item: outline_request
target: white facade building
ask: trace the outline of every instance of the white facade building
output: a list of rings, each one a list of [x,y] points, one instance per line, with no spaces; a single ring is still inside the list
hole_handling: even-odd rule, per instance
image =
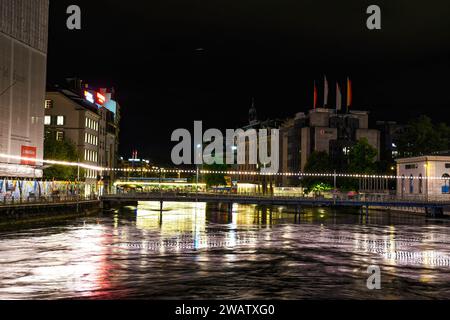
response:
[[[450,200],[450,156],[422,156],[424,157],[405,158],[397,160],[397,172],[400,179],[397,180],[397,194],[405,198],[412,197],[427,197],[430,199],[446,199]]]
[[[21,157],[33,159],[43,159],[44,119],[44,107],[46,80],[47,46],[48,36],[48,20],[49,0],[0,0],[0,176],[13,177],[42,177],[41,163],[34,161],[26,161],[16,158]],[[16,159],[6,158],[13,155]]]

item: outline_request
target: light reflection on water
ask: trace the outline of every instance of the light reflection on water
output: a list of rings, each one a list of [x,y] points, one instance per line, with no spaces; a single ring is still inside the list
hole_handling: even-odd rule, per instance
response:
[[[303,299],[334,298],[353,299],[450,298],[450,224],[446,221],[430,221],[422,217],[373,211],[368,217],[348,212],[321,208],[307,209],[301,217],[290,214],[287,208],[258,208],[254,206],[234,205],[232,211],[206,204],[172,203],[165,204],[163,212],[159,212],[159,203],[141,203],[138,208],[126,208],[117,214],[75,219],[60,226],[42,225],[33,229],[0,232],[0,299],[21,299],[98,298],[102,299],[129,298],[165,299],[169,298],[206,299]],[[373,292],[366,289],[367,269],[368,265],[380,265],[382,272],[382,290]]]

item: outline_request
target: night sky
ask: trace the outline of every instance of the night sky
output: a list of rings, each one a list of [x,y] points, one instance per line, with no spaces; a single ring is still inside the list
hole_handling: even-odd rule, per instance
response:
[[[59,83],[66,77],[78,76],[92,85],[115,86],[122,109],[121,154],[128,157],[134,148],[139,149],[140,155],[160,162],[169,162],[172,131],[178,128],[192,129],[194,120],[203,120],[206,128],[235,128],[247,123],[249,106],[254,96],[259,118],[285,118],[312,107],[314,79],[322,86],[324,73],[328,78],[332,89],[330,100],[335,105],[334,89],[337,79],[343,87],[347,76],[352,78],[354,89],[354,109],[371,111],[373,120],[393,120],[404,122],[423,113],[444,122],[450,106],[450,7],[447,0],[416,1],[412,0],[365,1],[283,0],[153,0],[149,1],[89,0],[51,0],[48,69],[48,83]],[[82,31],[69,31],[66,27],[66,7],[73,3],[82,8]],[[366,28],[366,9],[373,3],[382,8],[382,31],[371,31]]]

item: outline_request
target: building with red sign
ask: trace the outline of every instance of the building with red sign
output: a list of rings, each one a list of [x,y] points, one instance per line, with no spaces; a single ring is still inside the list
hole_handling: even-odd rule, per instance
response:
[[[46,75],[48,31],[48,18],[49,0],[0,0],[0,176],[29,178],[36,177],[42,177],[42,163],[38,161],[43,159],[44,106]]]
[[[70,79],[66,86],[48,86],[46,97],[45,121],[46,139],[69,140],[77,146],[79,153],[83,157],[79,160],[87,165],[105,168],[116,168],[118,159],[120,108],[119,104],[114,100],[114,89],[94,89],[76,79]],[[96,191],[101,193],[104,188],[111,188],[114,177],[111,171],[106,171],[85,170],[85,176],[81,177],[87,184],[86,192]]]

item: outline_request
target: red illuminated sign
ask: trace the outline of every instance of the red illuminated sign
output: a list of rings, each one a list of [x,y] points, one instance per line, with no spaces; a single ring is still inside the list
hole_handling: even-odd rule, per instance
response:
[[[26,158],[28,159],[23,159],[21,160],[21,164],[24,165],[35,166],[36,164],[37,163],[33,160],[31,159],[36,159],[37,155],[37,147],[23,146],[21,148],[21,156],[22,158]]]
[[[98,93],[96,94],[97,102],[98,103],[102,105],[106,102],[106,97],[100,93]]]

